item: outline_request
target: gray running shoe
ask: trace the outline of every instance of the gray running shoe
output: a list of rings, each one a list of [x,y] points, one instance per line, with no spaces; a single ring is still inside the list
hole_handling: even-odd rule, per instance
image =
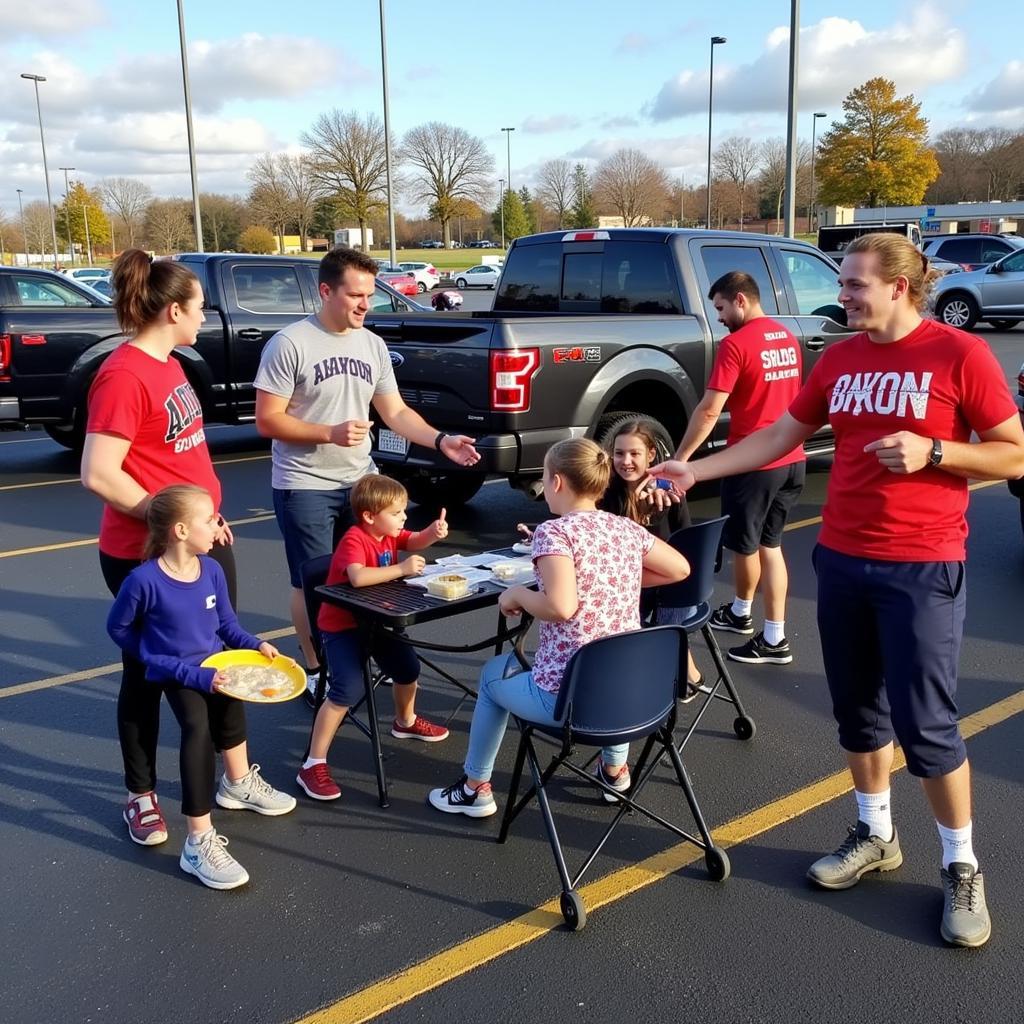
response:
[[[226,775],[222,775],[216,796],[216,801],[219,806],[229,809],[248,809],[267,816],[276,816],[286,814],[293,810],[297,803],[294,797],[276,790],[260,776],[258,764],[253,764],[245,777],[237,782],[233,783],[229,781]]]
[[[944,907],[940,931],[943,939],[954,946],[977,947],[986,943],[991,935],[991,923],[985,900],[983,874],[966,863],[953,861],[948,869],[943,869],[940,874],[944,892]]]
[[[205,885],[211,888],[221,890],[232,889],[246,884],[249,880],[248,872],[227,852],[228,839],[211,828],[197,844],[186,838],[179,861],[180,868],[187,873],[195,876]]]
[[[807,873],[807,877],[818,886],[832,890],[846,889],[855,885],[865,873],[875,871],[888,871],[899,867],[903,860],[897,833],[894,828],[892,840],[886,843],[878,837],[869,833],[869,828],[864,822],[858,821],[855,828],[848,829],[848,836],[834,852],[814,862]]]

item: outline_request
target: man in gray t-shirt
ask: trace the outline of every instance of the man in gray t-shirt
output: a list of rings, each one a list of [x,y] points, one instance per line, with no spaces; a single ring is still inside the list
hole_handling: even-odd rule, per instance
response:
[[[291,616],[312,679],[319,671],[311,642],[300,577],[301,564],[309,559],[331,553],[348,522],[348,497],[351,486],[362,476],[377,471],[370,457],[370,405],[389,428],[414,444],[436,448],[455,463],[469,467],[480,460],[471,438],[437,431],[402,401],[386,345],[363,325],[375,291],[376,262],[354,249],[338,248],[326,253],[319,267],[320,312],[277,333],[265,347],[256,379],[256,425],[262,435],[272,438],[272,483],[275,513],[284,539],[291,584]]]

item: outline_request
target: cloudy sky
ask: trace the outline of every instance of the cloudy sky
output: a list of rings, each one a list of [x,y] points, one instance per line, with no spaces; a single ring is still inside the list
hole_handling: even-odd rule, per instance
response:
[[[537,0],[442,7],[409,0],[387,0],[391,122],[396,139],[413,126],[434,119],[456,124],[482,138],[495,157],[495,177],[506,172],[506,127],[511,127],[512,185],[531,184],[539,164],[554,157],[595,162],[623,145],[639,147],[689,183],[702,183],[706,158],[709,37],[723,34],[729,41],[715,50],[714,138],[739,134],[757,139],[786,133],[789,3],[784,0],[733,0],[729,5],[661,0]],[[34,92],[20,71],[47,76],[40,89],[54,201],[64,193],[62,166],[74,166],[71,177],[92,185],[105,176],[139,176],[160,196],[190,195],[176,0],[0,0],[0,137],[0,211],[16,215],[18,187],[26,200],[45,198]],[[244,194],[247,168],[262,151],[298,150],[301,133],[330,108],[382,114],[378,0],[185,0],[199,179],[201,190]],[[873,75],[885,75],[921,102],[934,132],[956,125],[1024,125],[1024,16],[1019,5],[988,0],[862,1],[803,0],[800,42],[800,130],[809,140],[812,110],[840,117],[843,96]]]

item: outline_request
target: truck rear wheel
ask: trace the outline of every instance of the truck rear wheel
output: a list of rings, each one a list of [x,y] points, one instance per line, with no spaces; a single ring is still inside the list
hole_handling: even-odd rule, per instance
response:
[[[675,446],[667,429],[655,418],[640,412],[626,411],[617,411],[606,414],[599,419],[594,440],[605,449],[610,449],[623,425],[631,421],[642,420],[650,424],[656,440],[657,455],[655,461],[660,462],[673,457]]]
[[[72,424],[45,424],[44,429],[48,436],[63,447],[80,454],[84,446],[85,432],[84,418],[76,412]]]
[[[407,489],[411,501],[432,514],[437,515],[442,507],[449,510],[469,502],[483,485],[487,474],[475,472],[453,473],[446,473],[423,471],[413,471],[407,475],[394,473]]]

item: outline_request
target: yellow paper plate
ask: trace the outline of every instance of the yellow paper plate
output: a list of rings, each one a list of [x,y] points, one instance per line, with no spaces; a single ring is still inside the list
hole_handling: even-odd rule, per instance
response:
[[[258,703],[279,703],[293,699],[303,693],[306,687],[306,677],[304,672],[294,660],[282,655],[275,659],[268,658],[259,652],[251,650],[226,650],[210,656],[201,663],[202,667],[221,669],[238,666],[272,667],[286,674],[289,679],[289,686],[274,688],[275,692],[270,696],[233,693],[229,688],[220,688],[219,692],[237,699]]]

